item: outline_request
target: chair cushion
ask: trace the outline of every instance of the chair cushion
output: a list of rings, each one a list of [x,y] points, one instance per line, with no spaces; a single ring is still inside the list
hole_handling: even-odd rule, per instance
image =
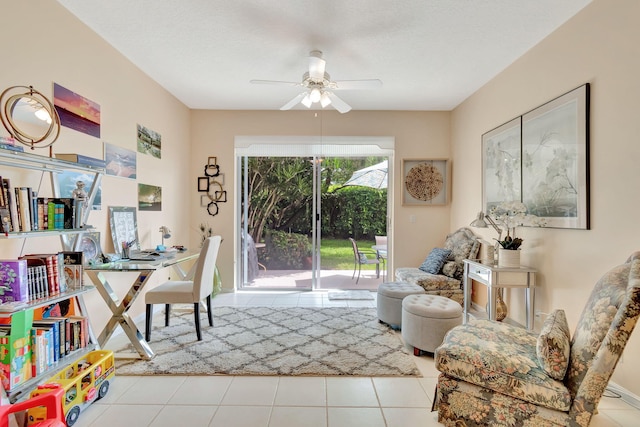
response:
[[[443,344],[435,350],[436,368],[446,375],[538,405],[561,411],[568,411],[571,404],[571,396],[566,386],[561,382],[550,377],[538,364],[536,350],[538,334],[513,325],[487,320],[472,320],[470,323],[453,328],[445,337]]]
[[[167,304],[190,303],[192,304],[199,299],[194,294],[193,281],[168,281],[150,290],[145,293],[145,304]]]
[[[440,248],[433,248],[427,257],[419,268],[421,270],[431,274],[439,274],[445,262],[451,254],[451,250]]]
[[[570,348],[570,333],[566,317],[564,310],[557,309],[550,314],[545,321],[539,336],[538,336],[536,349],[538,362],[548,375],[557,380],[562,380],[566,373],[569,364]]]
[[[396,269],[396,281],[406,282],[418,285],[427,291],[455,290],[460,291],[461,289],[461,281],[441,274],[431,274],[414,267],[402,267]]]

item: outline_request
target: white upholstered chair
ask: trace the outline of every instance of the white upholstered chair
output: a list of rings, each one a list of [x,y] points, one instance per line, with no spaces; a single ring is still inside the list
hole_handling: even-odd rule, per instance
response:
[[[202,340],[200,324],[200,302],[206,298],[209,325],[213,327],[213,321],[211,305],[211,297],[213,290],[216,261],[221,241],[221,236],[212,236],[205,240],[197,262],[194,279],[190,281],[168,281],[145,293],[146,313],[146,340],[150,342],[151,334],[153,304],[165,304],[165,326],[169,326],[170,304],[185,304],[192,303],[194,307],[194,316],[197,339]]]

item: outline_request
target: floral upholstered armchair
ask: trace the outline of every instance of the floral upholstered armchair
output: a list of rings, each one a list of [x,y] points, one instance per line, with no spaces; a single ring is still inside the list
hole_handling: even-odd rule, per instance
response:
[[[463,304],[464,295],[462,290],[463,260],[476,258],[481,245],[480,241],[469,228],[463,227],[448,235],[442,248],[434,248],[420,267],[402,267],[395,269],[396,281],[411,283],[423,287],[428,294],[444,296]]]
[[[445,337],[443,344],[435,350],[436,368],[440,371],[434,404],[440,422],[448,426],[587,426],[591,419],[640,314],[640,252],[636,252],[623,264],[612,269],[597,282],[585,307],[571,339],[563,310],[555,310],[546,320],[539,334],[511,325],[485,320],[476,320],[452,329]]]

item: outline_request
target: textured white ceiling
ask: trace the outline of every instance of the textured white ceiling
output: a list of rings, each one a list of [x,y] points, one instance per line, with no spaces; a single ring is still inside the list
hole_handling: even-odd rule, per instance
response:
[[[377,79],[384,81],[381,89],[365,91],[340,91],[339,96],[356,110],[451,110],[532,47],[587,5],[590,0],[219,0],[57,0],[148,75],[189,107],[195,109],[234,109],[275,110],[300,93],[300,88],[249,84],[250,79],[280,80],[299,82],[308,67],[308,53],[315,49],[323,51],[332,80]]]

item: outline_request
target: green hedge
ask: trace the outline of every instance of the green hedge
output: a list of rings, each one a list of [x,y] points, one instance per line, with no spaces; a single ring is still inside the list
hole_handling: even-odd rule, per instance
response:
[[[285,269],[296,270],[310,268],[308,264],[311,256],[311,245],[309,239],[306,235],[295,233],[289,233],[280,231],[270,230],[265,234],[265,245],[264,253],[260,260],[268,269]]]

